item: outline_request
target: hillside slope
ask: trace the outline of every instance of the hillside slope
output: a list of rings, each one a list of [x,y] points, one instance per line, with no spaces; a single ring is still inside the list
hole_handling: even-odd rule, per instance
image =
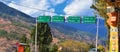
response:
[[[16,41],[17,43],[19,39],[20,40],[24,35],[28,38],[30,38],[30,36],[31,28],[32,30],[35,22],[35,19],[30,16],[23,13],[15,9],[8,6],[1,2],[0,3],[0,42],[3,42],[1,43],[0,44],[0,52],[11,52],[15,51],[15,48],[14,48]]]

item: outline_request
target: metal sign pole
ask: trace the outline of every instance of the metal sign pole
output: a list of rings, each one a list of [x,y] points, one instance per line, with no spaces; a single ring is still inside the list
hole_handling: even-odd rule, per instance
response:
[[[99,18],[97,18],[97,27],[96,38],[96,52],[97,52],[98,43],[98,39],[99,31]]]
[[[36,28],[35,39],[35,52],[37,52],[37,16],[36,18]]]

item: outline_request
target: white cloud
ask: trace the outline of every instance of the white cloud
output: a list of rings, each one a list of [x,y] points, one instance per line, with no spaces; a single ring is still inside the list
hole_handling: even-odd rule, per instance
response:
[[[58,14],[53,13],[56,11],[52,8],[49,10],[52,12],[45,12],[45,15],[48,15],[53,16]]]
[[[14,2],[13,3],[10,3],[8,4],[11,7],[15,8],[15,9],[17,9],[25,13],[28,14],[32,16],[32,15],[35,15],[36,16],[35,14],[37,13],[39,13],[39,14],[43,14],[43,13],[47,15],[47,14],[51,14],[52,15],[50,12],[49,13],[44,11],[41,11],[41,10],[47,10],[47,11],[51,11],[51,9],[49,9],[50,7],[49,3],[47,2],[47,0],[20,0],[20,2],[18,4],[23,5],[23,6],[18,6],[18,5],[13,4]],[[27,6],[27,7],[23,7],[23,6]],[[33,9],[33,8],[36,8],[36,9]],[[55,9],[52,9],[52,11]],[[36,9],[38,9],[37,11]],[[41,9],[41,10],[40,10]]]
[[[49,0],[51,1],[53,5],[61,4],[62,3],[66,1],[64,0]]]
[[[30,14],[35,12],[36,10],[25,7],[20,6],[10,3],[9,6],[21,11],[27,14]]]
[[[64,12],[68,15],[79,15],[77,14],[82,13],[87,10],[91,8],[88,8],[91,6],[92,2],[92,0],[74,0],[73,2],[68,5],[64,8]]]
[[[54,13],[54,9],[52,8],[48,10],[53,12],[49,12],[39,11],[33,14],[31,14],[31,15],[36,17],[42,15],[44,15],[53,16],[58,14]]]

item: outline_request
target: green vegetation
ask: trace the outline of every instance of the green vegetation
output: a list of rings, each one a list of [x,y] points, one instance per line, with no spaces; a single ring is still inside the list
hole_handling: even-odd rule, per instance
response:
[[[98,14],[106,20],[108,17],[106,14],[107,12],[106,6],[107,8],[105,0],[98,0],[95,5],[93,5],[90,7],[96,10],[96,12],[94,13]]]
[[[105,0],[98,0],[95,5],[92,5],[91,8],[97,11],[94,11],[96,12],[94,13],[99,15],[105,19],[105,21],[107,21],[108,17],[106,14],[107,14],[107,11],[106,6],[107,8]],[[108,24],[106,23],[108,22],[105,22],[106,25],[108,29],[110,28]]]
[[[52,44],[49,50],[51,50],[48,52],[57,52],[58,50],[58,46],[54,44],[53,46]]]
[[[32,29],[32,27],[27,25],[20,22],[14,22],[13,25],[26,28],[30,30]]]
[[[38,23],[37,30],[37,40],[38,44],[37,42],[38,48],[38,52],[49,52],[50,45],[52,41],[52,34],[51,34],[49,25],[46,23]],[[34,40],[35,38],[35,28],[34,28],[31,34],[32,39]]]
[[[20,40],[23,35],[21,35],[15,32],[8,33],[8,32],[4,30],[0,30],[0,37],[6,37],[7,39],[11,39]]]
[[[11,33],[6,36],[8,39],[14,39],[12,40],[16,39],[14,40],[20,40],[23,35]]]
[[[0,30],[0,37],[4,37],[7,36],[7,32],[4,30]]]
[[[0,24],[0,27],[4,27],[5,25],[4,24]]]
[[[63,42],[59,44],[60,45],[58,46],[63,48],[59,51],[62,52],[88,52],[90,47],[89,46],[87,43],[83,42],[76,41],[72,40],[67,40]]]

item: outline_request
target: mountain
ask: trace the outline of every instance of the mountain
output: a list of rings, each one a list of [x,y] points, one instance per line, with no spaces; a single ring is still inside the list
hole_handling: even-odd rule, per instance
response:
[[[89,32],[95,35],[96,33],[97,28],[96,27],[97,25],[96,24],[92,24],[80,23],[60,23],[58,24],[64,25],[68,27],[68,26],[72,28],[70,29],[75,29],[87,32]],[[105,25],[105,21],[102,19],[100,19],[99,22],[99,37],[102,38],[106,39],[107,37],[107,30]]]
[[[16,42],[18,42],[18,40],[19,40],[25,35],[29,40],[30,36],[31,28],[32,30],[35,22],[35,18],[32,17],[17,10],[8,6],[1,2],[0,3],[0,42],[3,42],[1,43],[0,44],[0,52],[11,52],[15,51],[16,48],[14,48]]]
[[[6,14],[11,16],[16,17],[27,22],[31,22],[31,23],[35,22],[33,18],[30,16],[26,14],[15,9],[8,6],[1,2],[0,3],[0,12],[1,16],[3,13],[3,15]],[[4,18],[5,18],[5,17],[4,16]],[[22,17],[22,18],[21,19],[21,17]]]
[[[95,37],[96,35],[90,32],[80,30],[80,29],[72,27],[73,26],[65,25],[68,23],[49,23],[50,27],[51,27],[51,31],[54,36],[55,37],[56,37],[63,40],[64,39],[65,40],[66,39],[70,39],[74,40],[81,41],[91,44],[91,43],[95,43]],[[105,41],[107,41],[102,39],[104,38],[99,38],[99,44],[101,44],[105,45]]]

